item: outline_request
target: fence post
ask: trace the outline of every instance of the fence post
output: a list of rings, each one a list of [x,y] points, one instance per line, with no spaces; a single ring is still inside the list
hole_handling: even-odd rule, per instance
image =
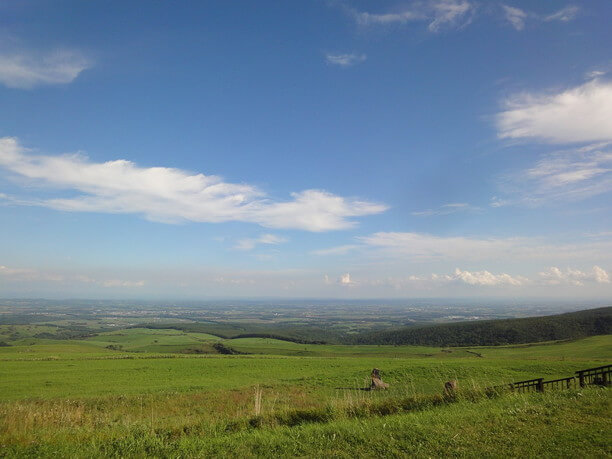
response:
[[[578,371],[577,374],[578,372],[580,386],[581,388],[585,387],[585,379],[583,371]]]
[[[544,389],[543,378],[539,378],[537,381],[537,383],[536,390],[539,392],[544,392]]]

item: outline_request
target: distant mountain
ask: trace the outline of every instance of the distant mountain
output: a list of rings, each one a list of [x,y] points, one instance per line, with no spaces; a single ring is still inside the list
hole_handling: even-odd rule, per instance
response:
[[[350,338],[350,342],[354,344],[380,344],[446,346],[476,346],[514,344],[578,338],[612,333],[612,307],[600,308],[549,316],[526,318],[479,321],[402,328],[393,330],[361,333]]]

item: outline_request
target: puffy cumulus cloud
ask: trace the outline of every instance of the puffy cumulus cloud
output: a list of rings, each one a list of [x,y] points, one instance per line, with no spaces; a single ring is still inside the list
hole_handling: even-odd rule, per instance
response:
[[[377,287],[391,287],[396,290],[409,289],[416,287],[430,289],[453,283],[466,284],[473,286],[486,287],[516,287],[528,285],[530,281],[528,278],[521,276],[513,276],[505,273],[495,274],[486,270],[480,271],[468,271],[457,268],[452,274],[444,274],[434,273],[429,276],[411,274],[401,277],[390,276],[382,279],[363,279],[358,283],[352,281],[350,275],[346,274],[340,277],[336,283],[347,286],[359,286],[360,288]],[[324,276],[327,284],[334,284],[330,281],[328,276]]]
[[[247,238],[239,240],[235,248],[241,250],[250,250],[254,249],[258,245],[275,245],[283,243],[287,241],[287,239],[283,237],[272,234],[263,234],[257,238]]]
[[[77,192],[77,196],[66,198],[38,199],[30,203],[59,210],[79,212],[130,213],[143,215],[150,220],[169,223],[186,221],[201,222],[217,222],[238,221],[255,223],[265,227],[298,229],[317,232],[350,228],[356,224],[350,218],[380,213],[387,209],[386,205],[341,197],[322,190],[307,190],[290,194],[293,200],[277,202],[270,199],[259,189],[251,185],[229,183],[216,176],[190,173],[178,169],[162,167],[142,168],[127,160],[117,160],[100,163],[92,162],[82,155],[42,156],[31,155],[13,138],[0,138],[0,167],[40,185]]]
[[[23,53],[10,53],[0,50],[0,83],[11,88],[28,89],[43,85],[64,84],[72,82],[83,71],[92,66],[92,61],[77,51],[58,50],[47,54]]]
[[[502,5],[503,10],[506,18],[515,29],[520,31],[524,28],[526,17],[527,19],[527,13],[524,11],[518,8],[506,5]]]
[[[346,54],[334,54],[328,53],[325,57],[328,64],[336,65],[342,67],[348,67],[364,62],[368,57],[364,54],[358,54],[354,53]]]
[[[609,275],[605,270],[598,266],[594,266],[593,269],[593,274],[594,280],[598,283],[610,283],[610,279]]]
[[[326,273],[324,276],[324,283],[327,285],[339,285],[345,287],[352,287],[357,285],[357,283],[351,279],[350,273],[341,274],[340,277],[334,281]]]
[[[429,22],[428,26],[428,30],[432,32],[437,32],[444,28],[458,28],[470,22],[470,13],[473,9],[474,5],[466,0],[430,0],[425,2],[416,2],[395,10],[383,13],[377,13],[363,12],[352,9],[347,9],[357,24],[364,26],[387,25],[397,24],[402,25],[412,22],[425,21]]]
[[[583,286],[585,282],[610,283],[609,275],[605,270],[598,266],[593,266],[591,272],[585,272],[580,270],[568,268],[564,271],[556,267],[552,267],[545,271],[539,273],[540,279],[545,283],[551,285],[569,284],[576,286]]]
[[[496,121],[499,137],[512,139],[531,138],[557,143],[612,141],[612,82],[599,79],[595,79],[576,87],[552,94],[532,94],[528,93],[515,95],[506,100],[506,109],[497,115]]]
[[[501,285],[518,286],[523,285],[527,280],[527,278],[521,276],[513,277],[508,274],[503,273],[497,275],[485,270],[472,272],[467,271],[463,271],[457,268],[452,279],[459,280],[470,285],[491,286]]]

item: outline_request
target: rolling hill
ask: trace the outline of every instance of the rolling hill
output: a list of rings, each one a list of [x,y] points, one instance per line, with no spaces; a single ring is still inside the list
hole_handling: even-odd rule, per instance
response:
[[[361,344],[423,345],[430,346],[483,346],[524,343],[583,338],[589,336],[608,334],[612,333],[612,307],[600,308],[549,316],[526,318],[465,322],[417,327],[408,327],[392,330],[365,333],[353,336],[348,340],[352,343]]]

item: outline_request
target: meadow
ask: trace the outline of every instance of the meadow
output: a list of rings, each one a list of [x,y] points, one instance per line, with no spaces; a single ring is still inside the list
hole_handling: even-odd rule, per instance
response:
[[[564,428],[551,421],[543,427],[557,439],[557,448],[586,448],[587,456],[612,452],[602,429],[609,429],[610,391],[593,389],[541,394],[490,393],[485,390],[489,386],[538,377],[549,379],[570,376],[577,370],[608,364],[612,353],[612,338],[609,334],[577,340],[523,345],[458,348],[416,346],[305,344],[267,338],[222,339],[216,336],[170,329],[125,328],[79,339],[59,340],[39,338],[45,325],[0,326],[0,338],[9,340],[0,350],[0,456],[52,455],[86,457],[99,456],[193,456],[214,454],[224,456],[265,455],[267,450],[282,455],[353,455],[421,453],[431,455],[481,453],[495,456],[495,446],[483,442],[484,427],[495,420],[501,436],[519,452],[538,437],[517,434],[528,425],[563,416]],[[388,391],[370,392],[359,390],[369,385],[369,372],[380,367],[383,379],[391,385]],[[458,379],[461,391],[452,400],[441,396],[444,381]],[[240,354],[224,355],[214,351],[216,342]],[[555,452],[553,443],[541,452]],[[570,428],[574,435],[560,434]],[[589,436],[576,434],[582,428]],[[455,423],[466,423],[459,431]]]

